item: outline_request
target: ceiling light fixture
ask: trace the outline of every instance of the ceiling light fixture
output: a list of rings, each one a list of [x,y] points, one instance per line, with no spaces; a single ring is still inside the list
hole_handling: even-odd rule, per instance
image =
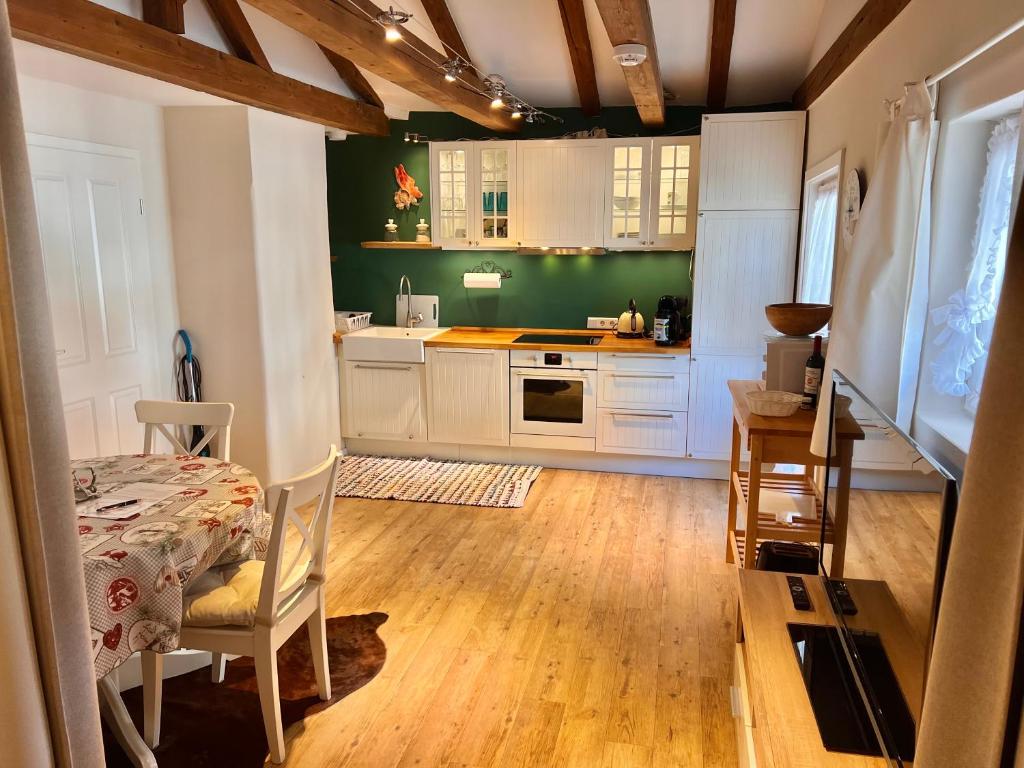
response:
[[[430,140],[424,135],[419,133],[413,132],[405,132],[404,137],[404,141],[414,143],[416,144]]]
[[[484,85],[492,99],[491,104],[491,109],[499,109],[505,106],[504,96],[508,93],[507,87],[505,81],[500,75],[494,74],[489,74],[483,80]]]
[[[465,66],[461,59],[457,58],[451,58],[443,62],[440,67],[444,75],[444,79],[451,83],[456,82],[458,78],[465,70]]]
[[[412,18],[412,14],[400,10],[396,11],[391,5],[388,10],[380,12],[377,16],[377,21],[385,30],[385,39],[389,42],[393,43],[402,39],[402,35],[400,25],[406,24]]]
[[[646,45],[640,44],[621,44],[613,48],[613,57],[617,63],[624,67],[636,67],[643,63],[647,58],[647,49]]]
[[[517,100],[512,103],[512,108],[511,119],[521,119],[523,115],[522,116],[522,111],[525,106],[522,102]]]

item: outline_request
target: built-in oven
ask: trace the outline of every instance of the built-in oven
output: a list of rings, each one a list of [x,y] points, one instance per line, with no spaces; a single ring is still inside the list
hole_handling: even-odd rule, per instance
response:
[[[596,434],[596,382],[597,354],[592,352],[549,352],[541,350],[512,350],[510,354],[511,378],[511,420],[512,445],[529,445],[539,447],[587,448],[586,441],[593,441]]]

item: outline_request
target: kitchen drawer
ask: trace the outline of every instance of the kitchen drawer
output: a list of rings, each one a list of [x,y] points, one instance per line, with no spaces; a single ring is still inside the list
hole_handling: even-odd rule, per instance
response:
[[[665,373],[688,373],[689,367],[689,355],[682,354],[678,355],[653,353],[646,354],[640,353],[620,353],[600,352],[598,356],[598,370],[607,370],[643,371]]]
[[[689,391],[689,375],[684,373],[667,373],[614,370],[598,370],[598,407],[647,410],[686,411]]]
[[[607,453],[680,457],[685,456],[686,412],[631,411],[616,409],[597,409],[597,452]]]
[[[549,352],[545,350],[533,350],[513,349],[510,353],[510,366],[515,367],[536,367],[586,369],[598,369],[597,352],[587,352],[565,351]],[[561,355],[561,365],[545,365],[545,354]]]

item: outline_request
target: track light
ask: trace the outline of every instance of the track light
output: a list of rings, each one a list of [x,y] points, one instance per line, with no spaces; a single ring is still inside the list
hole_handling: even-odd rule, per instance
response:
[[[380,12],[377,17],[377,21],[385,30],[385,39],[389,42],[393,43],[402,39],[402,35],[400,25],[407,23],[412,17],[412,14],[402,11],[396,11],[393,7],[389,6],[389,10]]]
[[[405,132],[403,140],[408,143],[410,142],[416,144],[426,141],[428,141],[428,137],[418,133],[412,132]]]
[[[465,66],[462,60],[458,57],[453,57],[443,62],[440,67],[444,75],[445,80],[451,83],[456,82],[458,78],[465,70]]]
[[[511,119],[522,119],[522,110],[525,106],[518,100],[512,103],[512,108]]]
[[[483,79],[483,83],[492,99],[491,104],[491,109],[500,109],[505,106],[504,97],[507,93],[507,87],[503,78],[496,74],[490,74]]]

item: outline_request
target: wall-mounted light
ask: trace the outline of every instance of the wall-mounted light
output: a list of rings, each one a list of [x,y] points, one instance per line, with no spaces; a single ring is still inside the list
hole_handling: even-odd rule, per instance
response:
[[[408,143],[414,143],[416,144],[430,140],[425,135],[413,132],[405,132],[404,137],[404,141]]]
[[[389,42],[394,43],[402,39],[402,35],[400,26],[407,23],[412,17],[412,14],[400,10],[396,11],[393,7],[389,6],[389,10],[380,12],[377,16],[377,21],[385,30],[385,39]]]

